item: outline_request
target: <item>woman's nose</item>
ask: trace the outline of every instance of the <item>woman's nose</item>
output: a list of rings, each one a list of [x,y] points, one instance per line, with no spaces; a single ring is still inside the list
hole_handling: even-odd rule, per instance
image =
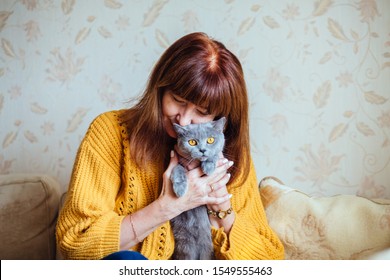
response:
[[[192,123],[192,117],[191,112],[188,111],[190,110],[183,110],[177,114],[177,121],[179,125],[184,126],[188,125]]]

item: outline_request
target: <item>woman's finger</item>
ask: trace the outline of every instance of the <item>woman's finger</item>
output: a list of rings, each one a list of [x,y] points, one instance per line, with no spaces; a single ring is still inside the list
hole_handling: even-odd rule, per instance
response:
[[[179,163],[178,158],[175,152],[172,150],[170,153],[170,162],[168,166],[163,175],[163,186],[162,190],[161,195],[165,194],[166,192],[170,193],[172,192],[173,194],[173,190],[172,187],[166,187],[168,186],[172,186],[170,177],[173,169]]]
[[[171,150],[170,155],[170,162],[164,174],[165,175],[169,178],[171,174],[173,169],[178,163],[178,158],[174,150]]]
[[[211,175],[207,176],[207,184],[212,185],[210,184],[214,184],[221,180],[227,174],[227,170],[233,165],[233,162],[231,161],[227,161],[222,165],[217,167],[216,169]]]
[[[206,197],[204,202],[208,205],[214,205],[221,204],[231,199],[232,196],[233,195],[228,193],[222,196],[217,197],[211,196]]]
[[[231,175],[232,174],[228,173],[224,176],[217,182],[209,185],[210,187],[210,192],[209,194],[216,196],[217,196],[220,190],[224,188],[226,189],[226,186],[230,179]],[[228,190],[223,191],[226,193],[227,191]]]
[[[197,167],[187,172],[187,178],[190,180],[201,178],[204,174],[201,168],[202,167]]]

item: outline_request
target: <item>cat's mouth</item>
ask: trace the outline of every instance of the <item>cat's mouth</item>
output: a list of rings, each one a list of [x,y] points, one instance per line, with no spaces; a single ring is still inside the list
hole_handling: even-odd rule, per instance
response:
[[[208,157],[204,156],[202,157],[200,157],[199,160],[203,162],[204,161],[206,161]]]

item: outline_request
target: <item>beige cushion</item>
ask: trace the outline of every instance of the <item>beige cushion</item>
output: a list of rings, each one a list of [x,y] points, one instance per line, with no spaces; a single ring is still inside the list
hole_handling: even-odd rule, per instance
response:
[[[55,237],[55,225],[58,212],[59,198],[59,185],[55,180],[47,176],[43,176],[34,174],[11,174],[9,175],[0,175],[0,259],[55,259],[55,250],[56,246]]]
[[[390,247],[390,200],[374,201],[364,198],[351,195],[340,195],[329,197],[313,198],[295,189],[288,187],[273,177],[263,179],[260,183],[260,190],[267,217],[270,225],[278,235],[285,247],[285,259],[366,259],[378,252]],[[390,256],[383,254],[376,254],[375,258],[379,256]]]

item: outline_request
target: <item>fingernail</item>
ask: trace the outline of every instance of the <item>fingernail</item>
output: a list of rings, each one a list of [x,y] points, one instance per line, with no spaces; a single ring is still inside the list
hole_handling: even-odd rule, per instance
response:
[[[228,161],[225,157],[222,162],[224,164],[228,162]]]
[[[175,157],[174,156],[174,152],[175,151],[171,150],[170,155],[171,158]]]
[[[235,163],[233,161],[229,161],[228,166],[230,167]]]
[[[231,194],[230,193],[228,197],[230,198],[228,199],[232,198],[233,195]]]

